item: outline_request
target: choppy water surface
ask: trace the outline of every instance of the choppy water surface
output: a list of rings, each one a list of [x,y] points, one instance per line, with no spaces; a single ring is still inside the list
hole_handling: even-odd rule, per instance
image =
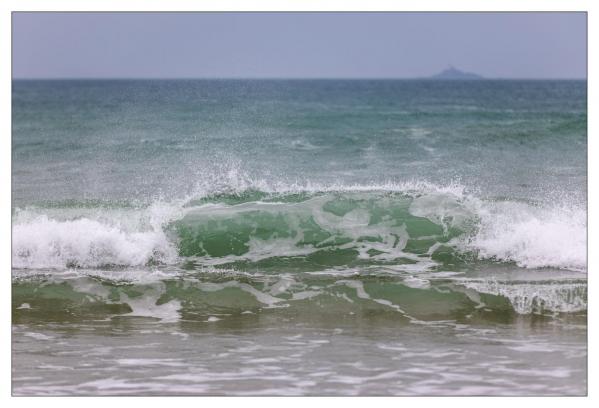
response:
[[[586,81],[17,81],[13,83],[13,198],[12,225],[13,393],[17,395],[193,394],[238,395],[582,395],[586,393],[587,268],[586,263]]]

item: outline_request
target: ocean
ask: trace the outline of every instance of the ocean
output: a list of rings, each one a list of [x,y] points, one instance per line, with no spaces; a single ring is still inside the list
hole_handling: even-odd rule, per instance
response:
[[[16,395],[583,395],[587,393],[587,132],[586,81],[481,80],[13,80],[12,97],[12,392]]]

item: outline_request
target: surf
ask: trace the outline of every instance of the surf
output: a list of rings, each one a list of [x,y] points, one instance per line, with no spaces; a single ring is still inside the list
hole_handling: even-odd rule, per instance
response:
[[[332,267],[393,266],[401,270],[429,271],[450,269],[483,261],[512,264],[524,268],[555,268],[580,271],[586,271],[586,210],[574,204],[555,203],[551,206],[519,200],[479,198],[458,185],[438,186],[426,183],[388,184],[379,185],[307,186],[300,188],[256,188],[245,184],[171,201],[160,200],[147,205],[133,205],[89,203],[18,208],[13,212],[12,243],[12,266],[18,269],[52,268],[58,270],[70,268],[134,267],[148,265],[173,265],[218,266],[239,268],[266,267],[303,271]]]

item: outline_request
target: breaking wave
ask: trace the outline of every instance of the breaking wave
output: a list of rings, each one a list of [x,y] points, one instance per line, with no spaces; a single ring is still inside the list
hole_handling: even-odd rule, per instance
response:
[[[269,266],[294,270],[318,270],[324,267],[348,267],[374,265],[394,266],[402,270],[422,271],[485,260],[510,263],[526,268],[550,267],[582,271],[586,270],[586,210],[577,205],[552,207],[519,201],[499,200],[483,200],[465,192],[460,185],[438,186],[425,183],[401,184],[389,184],[370,186],[307,186],[292,189],[270,188],[255,189],[242,184],[233,190],[201,195],[169,203],[160,201],[148,206],[133,206],[98,203],[91,205],[85,203],[16,209],[13,214],[12,241],[12,266],[18,269],[121,266],[125,267],[158,264],[175,264],[188,261],[201,266],[225,265],[242,269],[250,265]]]

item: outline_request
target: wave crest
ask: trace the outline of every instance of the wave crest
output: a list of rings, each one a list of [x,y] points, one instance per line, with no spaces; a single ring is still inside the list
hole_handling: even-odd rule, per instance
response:
[[[14,268],[50,268],[81,267],[128,266],[145,265],[152,262],[169,262],[176,258],[176,250],[162,230],[158,230],[129,232],[116,226],[85,218],[75,220],[59,221],[43,215],[26,223],[13,225],[12,256],[12,264]]]
[[[467,247],[477,251],[479,257],[514,262],[519,266],[529,268],[552,267],[575,270],[586,270],[587,255],[586,224],[586,211],[576,207],[541,208],[522,203],[504,202],[485,206],[479,213],[481,220],[477,234],[470,238]]]
[[[137,266],[153,263],[174,263],[188,257],[201,266],[245,262],[235,265],[315,270],[323,267],[398,266],[401,270],[422,271],[442,268],[474,259],[513,263],[526,268],[550,267],[586,271],[586,211],[577,206],[558,205],[550,207],[515,201],[483,200],[467,193],[460,186],[438,187],[425,182],[401,185],[328,187],[267,191],[246,189],[240,192],[213,194],[166,204],[160,201],[146,208],[63,208],[18,210],[13,217],[13,244],[12,255],[14,268],[65,268],[71,266],[98,268],[106,265]]]

